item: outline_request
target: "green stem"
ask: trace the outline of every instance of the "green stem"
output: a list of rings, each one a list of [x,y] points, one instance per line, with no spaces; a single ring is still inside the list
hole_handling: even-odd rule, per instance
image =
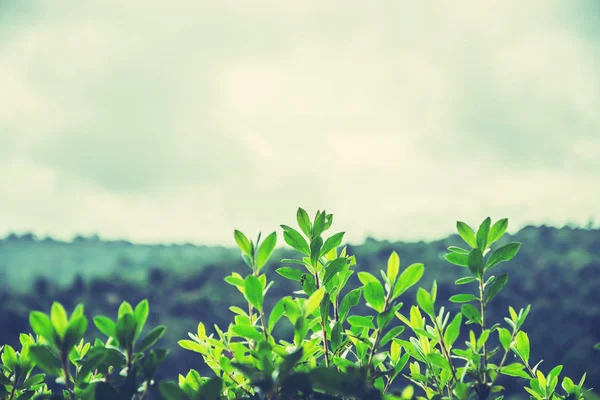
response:
[[[482,275],[479,282],[480,294],[480,305],[482,333],[486,330],[485,309],[486,311],[485,297],[483,275]],[[483,345],[483,384],[485,385],[487,382],[487,371],[486,373],[487,365],[487,346],[485,342]]]
[[[517,333],[516,329],[515,331],[514,329],[509,342],[509,346],[508,349],[506,349],[500,364],[499,363],[498,372],[492,381],[490,385],[491,387],[494,384],[497,378],[500,374],[503,367],[506,361],[508,355],[510,351],[512,342]]]
[[[440,346],[442,350],[442,352],[444,356],[448,361],[450,366],[454,383],[457,383],[456,373],[453,364],[452,360],[450,356],[449,351],[444,341],[442,331],[438,323],[436,318],[433,318],[434,325],[437,331],[440,338]],[[452,387],[452,385],[449,385],[449,391]]]
[[[61,352],[60,356],[62,367],[64,373],[65,383],[67,387],[67,390],[71,399],[71,400],[75,400],[75,395],[72,388],[70,384],[71,378],[69,371],[68,364],[68,354],[66,355]]]

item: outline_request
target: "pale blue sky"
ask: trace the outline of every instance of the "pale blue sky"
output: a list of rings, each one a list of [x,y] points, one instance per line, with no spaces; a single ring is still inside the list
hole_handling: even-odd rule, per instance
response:
[[[67,239],[78,233],[148,242],[188,241],[207,244],[232,244],[232,229],[270,231],[281,223],[292,224],[299,204],[312,214],[320,207],[336,215],[335,225],[357,243],[369,234],[377,238],[414,240],[438,238],[452,231],[457,218],[475,224],[486,216],[511,218],[511,231],[526,224],[600,221],[600,9],[597,0],[458,1],[315,1],[81,0],[0,2],[0,233],[31,231]]]

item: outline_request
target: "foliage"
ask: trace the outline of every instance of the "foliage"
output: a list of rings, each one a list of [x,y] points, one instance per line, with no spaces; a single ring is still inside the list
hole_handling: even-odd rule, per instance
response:
[[[459,221],[456,229],[468,247],[449,246],[445,259],[469,272],[456,281],[457,285],[475,284],[475,293],[460,293],[450,297],[451,302],[462,304],[460,312],[453,316],[442,307],[436,310],[438,287],[434,279],[431,291],[419,286],[407,317],[401,313],[403,294],[420,281],[424,273],[424,265],[416,262],[403,269],[397,252],[390,253],[380,278],[366,271],[355,272],[356,260],[346,247],[339,249],[345,234],[341,232],[325,237],[332,225],[333,215],[319,211],[312,220],[303,209],[299,209],[296,217],[299,230],[282,224],[284,242],[301,255],[283,259],[277,274],[299,286],[297,290],[272,302],[266,301],[270,290],[276,286],[263,271],[275,249],[277,236],[274,231],[261,242],[260,233],[255,243],[238,230],[233,233],[242,258],[250,270],[246,277],[234,272],[224,280],[242,294],[248,311],[234,305],[229,308],[236,315],[225,331],[214,325],[215,334],[209,334],[202,321],[188,339],[179,341],[181,348],[199,353],[215,377],[204,377],[194,368],[176,382],[163,382],[158,386],[166,399],[413,399],[502,399],[502,386],[494,384],[501,375],[527,380],[525,389],[533,399],[584,399],[584,376],[576,385],[568,376],[560,380],[562,365],[542,374],[539,362],[532,367],[529,338],[522,328],[530,310],[529,306],[517,312],[510,306],[505,328],[499,324],[490,325],[487,310],[492,299],[498,298],[508,281],[508,274],[487,277],[489,270],[512,259],[519,252],[520,243],[512,242],[490,249],[506,232],[509,220],[503,219],[492,225],[488,217],[476,231]],[[0,395],[9,399],[50,398],[83,399],[142,399],[150,395],[157,369],[167,357],[168,350],[150,349],[165,332],[165,326],[155,327],[140,339],[149,311],[148,302],[144,300],[134,308],[126,301],[120,305],[116,322],[105,316],[93,317],[94,326],[109,339],[86,344],[84,337],[88,324],[82,305],[77,305],[69,318],[62,304],[54,303],[49,314],[35,311],[30,314],[30,324],[35,335],[21,334],[22,349],[18,352],[6,344],[1,350]],[[32,374],[35,367],[56,378],[64,388],[57,393],[43,374]],[[414,385],[392,395],[394,382],[406,378]],[[287,324],[291,329],[291,336],[278,335],[276,327]],[[469,333],[463,349],[455,346],[465,329]],[[358,277],[360,287],[351,288],[348,284],[352,275]],[[508,363],[508,354],[514,354],[520,361]],[[413,337],[402,338],[407,326]]]

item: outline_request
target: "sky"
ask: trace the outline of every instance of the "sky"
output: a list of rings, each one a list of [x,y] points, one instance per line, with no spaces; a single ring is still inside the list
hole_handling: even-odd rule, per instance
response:
[[[0,0],[0,235],[29,231],[67,240],[79,234],[149,243],[191,242],[197,244],[232,245],[234,228],[249,233],[280,231],[279,224],[295,225],[296,208],[302,206],[312,215],[320,208],[334,214],[334,230],[345,231],[348,242],[361,243],[367,236],[392,240],[433,240],[453,232],[457,219],[476,225],[487,216],[510,219],[509,233],[527,225],[600,222],[600,15],[598,0],[399,1],[159,0]]]

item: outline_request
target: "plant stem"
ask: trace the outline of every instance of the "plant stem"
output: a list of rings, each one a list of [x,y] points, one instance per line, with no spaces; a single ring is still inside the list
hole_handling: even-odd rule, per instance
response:
[[[65,377],[65,383],[67,387],[67,390],[69,393],[71,400],[75,400],[75,396],[70,384],[71,377],[69,372],[68,363],[68,354],[66,355],[61,352],[60,356],[62,367]]]
[[[11,393],[9,399],[9,400],[13,400],[16,390],[17,381],[17,377],[15,375],[15,381],[13,383]]]
[[[330,360],[328,347],[327,342],[327,338],[326,325],[327,321],[323,321],[321,318],[321,324],[323,339],[322,341],[323,345],[324,357],[326,366],[329,367],[330,365]],[[318,273],[315,267],[315,285],[317,289],[317,291],[320,287],[320,285]]]
[[[370,372],[372,360],[376,351],[380,337],[382,328],[378,327],[376,331],[375,339],[369,355],[368,362],[367,364]],[[382,314],[386,313],[388,310],[392,295],[393,290],[390,290],[387,295],[385,299],[385,301],[384,310]]]
[[[444,356],[448,361],[451,369],[453,380],[456,384],[457,380],[455,370],[452,360],[450,356],[449,351],[445,344],[443,336],[442,331],[438,323],[436,318],[433,318],[434,325],[437,331],[440,338],[440,345]]]
[[[269,336],[267,330],[267,326],[264,312],[261,310],[259,310],[263,329],[264,337],[265,335],[265,339],[268,343],[269,339]]]
[[[483,273],[479,281],[480,295],[480,305],[482,333],[486,330],[485,309],[486,311],[485,296],[484,290]],[[487,384],[487,371],[486,373],[487,365],[487,346],[485,342],[483,345],[483,384]]]
[[[501,361],[498,368],[498,372],[492,381],[490,385],[491,387],[494,384],[497,378],[500,374],[503,367],[506,361],[508,354],[509,353],[511,349],[511,345],[517,332],[516,329],[515,331],[514,329],[509,342],[509,346],[508,348],[505,352]]]

